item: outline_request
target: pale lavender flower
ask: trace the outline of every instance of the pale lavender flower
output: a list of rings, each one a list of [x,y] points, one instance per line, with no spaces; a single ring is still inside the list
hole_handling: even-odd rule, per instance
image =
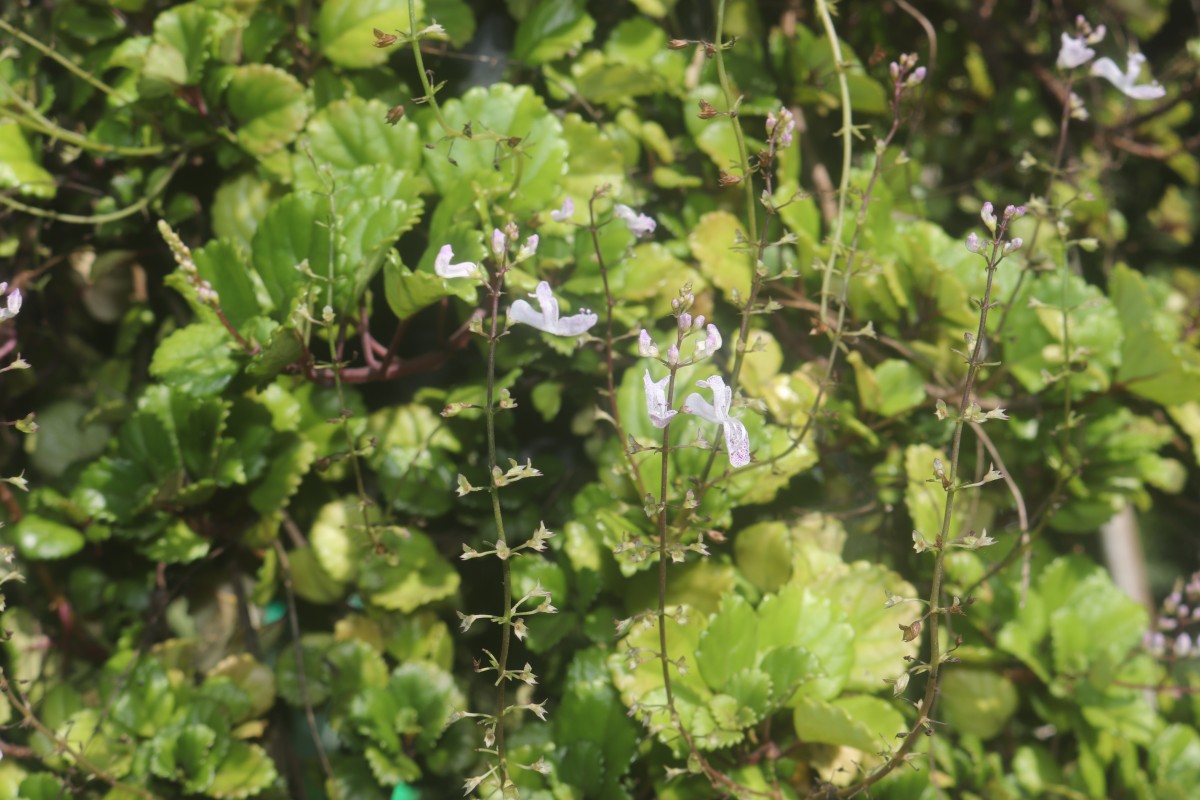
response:
[[[697,341],[694,353],[694,359],[698,360],[712,356],[723,344],[722,336],[714,324],[708,324],[706,337]]]
[[[531,296],[537,299],[541,311],[535,311],[529,303],[523,299],[516,300],[508,309],[508,317],[511,323],[524,323],[548,333],[561,336],[576,336],[585,332],[597,323],[599,317],[586,309],[572,316],[560,317],[559,305],[547,281],[541,281]]]
[[[1165,95],[1165,89],[1155,81],[1140,85],[1136,84],[1146,60],[1145,56],[1139,53],[1131,52],[1128,57],[1127,70],[1123,73],[1112,59],[1106,57],[1098,60],[1091,67],[1091,74],[1105,78],[1128,97],[1140,100],[1158,99]]]
[[[7,296],[5,300],[5,306],[0,309],[0,322],[16,317],[19,313],[23,300],[22,295],[19,289],[14,289]],[[4,295],[8,288],[7,282],[0,282],[0,295]]]
[[[713,405],[696,393],[689,394],[685,400],[682,409],[686,413],[692,414],[712,423],[720,425],[723,431],[725,444],[731,466],[736,468],[747,465],[750,460],[750,448],[748,432],[743,423],[730,415],[733,393],[731,388],[726,386],[721,376],[714,376],[706,380],[698,381],[698,385],[712,390],[714,401]]]
[[[656,228],[656,221],[647,215],[634,212],[630,207],[622,204],[615,204],[613,208],[614,215],[625,223],[628,229],[636,236],[640,237],[654,232]]]
[[[972,232],[966,237],[966,247],[970,252],[975,253],[979,252],[981,247],[981,242],[976,233]]]
[[[772,112],[768,113],[766,124],[767,135],[773,134],[777,126],[781,127],[776,139],[779,148],[786,148],[792,143],[795,124],[795,118],[791,111],[784,106],[779,112],[778,117]]]
[[[476,273],[477,265],[472,262],[451,263],[454,253],[451,245],[446,244],[439,251],[435,261],[435,273],[440,277],[446,279],[453,279],[470,277]]]
[[[553,220],[557,222],[565,222],[573,216],[575,208],[572,198],[570,196],[566,196],[560,209],[555,211],[551,211],[550,215]]]
[[[1065,33],[1061,34],[1061,45],[1056,64],[1060,70],[1073,70],[1089,61],[1095,56],[1095,51],[1088,47],[1088,42],[1083,36],[1072,37]]]
[[[497,257],[502,256],[506,250],[507,246],[507,238],[505,232],[499,229],[494,229],[491,238],[491,247],[493,254]]]
[[[652,424],[657,428],[664,428],[678,412],[669,408],[666,391],[669,380],[669,375],[657,382],[652,379],[650,372],[647,368],[644,373],[644,382],[647,411]]]

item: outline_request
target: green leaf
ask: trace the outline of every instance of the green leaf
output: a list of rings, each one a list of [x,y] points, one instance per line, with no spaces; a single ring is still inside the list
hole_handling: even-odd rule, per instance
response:
[[[249,496],[250,505],[261,514],[268,515],[280,509],[299,487],[301,481],[316,457],[316,445],[304,437],[294,433],[283,433],[272,442],[269,453],[269,470]]]
[[[1180,724],[1173,724],[1164,728],[1152,745],[1147,748],[1150,760],[1150,769],[1154,776],[1156,797],[1183,799],[1200,784],[1200,738],[1194,728]]]
[[[732,301],[736,290],[743,303],[748,299],[753,273],[752,261],[747,254],[734,250],[742,224],[737,217],[726,211],[714,211],[703,215],[688,236],[688,244],[695,258],[700,262],[702,275],[725,294],[726,298]]]
[[[268,210],[275,188],[271,182],[259,178],[255,172],[247,171],[232,176],[224,180],[216,190],[211,208],[213,231],[217,238],[235,243],[242,253],[249,253],[255,229]],[[222,305],[229,314],[225,292],[213,284],[221,293]],[[193,259],[197,259],[197,251],[193,251]]]
[[[1064,675],[1090,674],[1097,685],[1102,686],[1113,678],[1116,669],[1141,639],[1148,621],[1145,609],[1118,589],[1106,574],[1097,571],[1078,584],[1064,603],[1050,615],[1055,670]],[[1097,636],[1096,631],[1104,631],[1104,636]]]
[[[409,531],[405,538],[392,530],[385,530],[381,536],[385,554],[369,558],[361,565],[359,584],[371,602],[386,609],[408,613],[423,605],[436,602],[452,595],[457,591],[461,577],[453,566],[439,554],[430,537],[418,531]]]
[[[229,679],[246,694],[252,704],[247,717],[254,718],[260,717],[271,711],[276,699],[275,677],[272,671],[248,653],[241,653],[228,656],[220,661],[208,674],[209,679],[223,677]],[[234,719],[236,723],[244,720]]]
[[[230,798],[237,800],[255,795],[272,784],[278,775],[273,761],[260,746],[234,740],[228,753],[217,769],[217,773],[212,783],[207,790],[208,795],[215,798]]]
[[[1017,708],[1018,702],[1017,692],[1011,681],[1006,677],[991,671],[960,666],[955,666],[942,673],[941,686],[942,706],[945,722],[957,731],[978,737],[986,741],[1000,734]]]
[[[728,683],[724,685],[725,692],[736,700],[739,707],[748,711],[754,716],[748,724],[752,724],[764,718],[774,705],[772,680],[769,674],[759,669],[745,669],[731,675]]]
[[[177,728],[158,735],[153,741],[153,749],[150,761],[150,770],[158,777],[182,783],[185,791],[189,793],[204,792],[212,783],[216,773],[216,762],[209,756],[218,737],[216,732],[205,725],[194,724],[184,728]]]
[[[59,800],[66,796],[66,789],[58,778],[49,773],[42,772],[30,775],[21,781],[18,795],[21,800]]]
[[[24,557],[39,560],[56,560],[69,557],[82,549],[85,541],[83,536],[74,528],[35,514],[26,514],[15,527],[14,535],[17,546]]]
[[[370,179],[371,171],[378,171],[375,180],[397,176],[417,189],[424,184],[424,178],[413,177],[420,172],[423,158],[420,133],[416,124],[405,119],[393,126],[387,124],[388,106],[378,100],[352,97],[333,102],[319,111],[309,120],[302,138],[301,151],[307,149],[318,167],[330,166],[337,174],[368,166],[370,171],[356,174],[351,185]],[[296,158],[296,189],[319,191],[325,187],[325,181],[314,172],[307,155],[302,152]],[[411,195],[398,195],[396,187],[389,191],[381,187],[373,187],[373,194],[389,199],[413,199]]]
[[[232,241],[222,239],[212,241],[192,252],[194,262],[201,278],[208,281],[218,294],[222,310],[233,327],[241,332],[247,321],[261,313],[256,291],[250,275],[244,254]],[[220,200],[213,211],[221,208]]]
[[[294,587],[296,594],[312,603],[321,604],[333,603],[345,594],[345,585],[333,579],[320,564],[312,547],[290,551],[289,559]]]
[[[1152,295],[1147,281],[1141,274],[1119,263],[1112,271],[1109,290],[1125,331],[1117,380],[1130,392],[1164,405],[1179,405],[1200,396],[1200,351],[1170,336],[1159,320],[1165,315],[1162,306]]]
[[[388,58],[389,50],[372,47],[374,27],[386,31],[409,31],[408,0],[327,0],[321,7],[315,22],[315,29],[321,53],[336,65],[352,69],[358,69],[382,65]],[[415,11],[419,25],[422,12],[419,2]]]
[[[595,20],[585,12],[585,0],[540,0],[518,26],[512,48],[512,57],[533,66],[555,60],[580,47],[591,40],[595,27]]]
[[[296,267],[305,261],[314,274],[324,276],[329,275],[330,231],[328,224],[330,212],[327,198],[308,192],[298,192],[289,195],[274,204],[257,227],[252,244],[252,262],[273,304],[272,317],[279,321],[285,321],[301,291],[310,280]]]
[[[804,741],[849,747],[868,753],[874,753],[895,741],[895,735],[906,730],[903,716],[888,701],[868,696],[848,696],[829,703],[808,697],[795,706],[793,718],[797,736]]]
[[[849,676],[854,658],[854,632],[845,615],[830,599],[818,597],[800,585],[792,583],[778,594],[766,596],[758,609],[759,650],[765,653],[773,648],[799,646],[811,654],[817,663],[816,678],[799,686],[799,695],[827,699],[837,696]]]
[[[41,166],[20,127],[12,120],[0,120],[0,189],[15,189],[19,195],[48,199],[54,198],[56,192],[56,184],[52,175]]]
[[[558,193],[567,154],[561,122],[546,109],[544,101],[528,86],[515,87],[501,83],[468,90],[462,98],[447,100],[443,107],[443,117],[452,130],[462,130],[469,122],[475,133],[473,139],[455,138],[452,148],[443,144],[425,152],[426,167],[438,191],[448,198],[461,186],[470,190],[472,196],[492,197],[506,195],[504,202],[507,213],[518,216],[550,208]],[[438,142],[445,132],[431,119],[426,130],[430,141]],[[519,140],[517,144],[501,143],[478,135],[488,130],[508,140]],[[453,213],[462,214],[463,209],[455,207]]]
[[[639,730],[620,705],[618,697],[605,664],[605,652],[599,646],[577,652],[568,669],[562,703],[553,716],[556,743],[565,748],[568,755],[594,753],[596,758],[586,761],[592,769],[597,765],[611,779],[623,777],[631,765],[639,737]],[[564,770],[564,778],[578,786],[587,777],[577,759],[563,760],[576,765],[574,770]]]
[[[304,87],[295,77],[281,69],[265,64],[251,64],[236,68],[227,89],[226,104],[229,112],[238,124],[236,132],[238,143],[252,155],[263,157],[280,150],[293,140],[304,125],[308,110]]]
[[[59,477],[73,464],[83,461],[90,461],[103,452],[110,436],[109,427],[88,417],[90,410],[81,400],[63,399],[38,409],[37,417],[38,431],[29,435],[30,460],[38,471],[50,477]]]
[[[730,594],[722,598],[720,609],[710,620],[706,629],[700,638],[696,656],[697,665],[701,674],[710,687],[723,690],[733,674],[752,668],[755,664],[757,651],[757,617],[753,608],[740,595]]]
[[[149,372],[169,386],[182,392],[202,397],[211,396],[220,393],[239,370],[239,365],[234,353],[230,334],[219,324],[196,323],[176,331],[161,342],[154,353]]]

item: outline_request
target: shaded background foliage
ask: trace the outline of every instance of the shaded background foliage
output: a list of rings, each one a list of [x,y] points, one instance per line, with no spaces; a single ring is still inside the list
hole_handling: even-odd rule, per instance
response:
[[[487,443],[478,409],[442,417],[449,404],[483,402],[483,350],[466,330],[476,293],[433,275],[434,254],[448,241],[462,260],[484,261],[489,229],[511,220],[543,237],[538,257],[509,278],[512,296],[548,277],[573,308],[606,306],[591,236],[547,217],[569,195],[582,210],[597,186],[657,217],[657,235],[641,242],[619,224],[599,229],[599,251],[611,266],[617,334],[658,325],[685,281],[726,335],[726,370],[753,267],[731,244],[747,226],[740,187],[718,186],[738,156],[727,119],[697,119],[699,100],[726,108],[701,42],[712,39],[717,15],[707,3],[429,0],[417,4],[418,29],[436,19],[448,34],[421,42],[446,124],[436,119],[409,50],[372,48],[372,29],[408,31],[407,4],[382,0],[67,3],[6,7],[0,68],[0,245],[4,278],[25,292],[25,309],[2,329],[34,368],[1,375],[4,420],[37,411],[37,434],[0,427],[0,474],[28,477],[28,495],[0,484],[24,585],[9,588],[4,796],[444,797],[479,770],[479,733],[450,714],[488,702],[471,660],[499,637],[481,626],[458,634],[454,616],[499,606],[496,564],[456,556],[495,538],[486,499],[452,494],[457,474],[485,481]],[[1020,557],[980,584],[1019,539],[1015,500],[995,482],[969,501],[958,535],[988,529],[1001,545],[947,556],[948,595],[974,601],[952,627],[964,639],[945,675],[932,754],[873,788],[879,797],[933,796],[931,780],[957,795],[1182,797],[1200,780],[1195,668],[1175,643],[1200,592],[1190,583],[1166,613],[1178,626],[1143,649],[1151,615],[1118,592],[1102,568],[1095,530],[1127,504],[1137,505],[1155,598],[1200,568],[1194,529],[1200,492],[1200,283],[1196,271],[1198,20],[1188,3],[1027,4],[849,4],[837,9],[856,124],[862,125],[847,198],[852,222],[873,166],[871,144],[889,125],[887,63],[918,51],[929,77],[903,107],[904,126],[868,205],[849,291],[850,331],[872,322],[878,337],[855,337],[809,437],[787,451],[809,416],[830,348],[816,324],[841,172],[841,109],[830,45],[807,3],[728,3],[725,58],[754,154],[764,144],[761,119],[784,104],[800,115],[797,144],[777,162],[776,202],[806,192],[771,221],[767,268],[774,313],[754,315],[741,389],[757,458],[775,465],[718,479],[697,515],[727,540],[672,572],[670,602],[692,608],[688,626],[671,624],[672,654],[695,666],[679,683],[681,721],[715,765],[743,790],[803,796],[825,781],[846,784],[909,724],[909,707],[890,695],[919,649],[896,630],[920,614],[884,598],[926,596],[931,559],[913,548],[913,528],[934,539],[944,495],[926,480],[950,429],[932,413],[937,398],[956,406],[962,331],[973,328],[984,271],[961,244],[983,201],[1027,202],[1033,212],[1017,230],[1030,247],[997,275],[1006,321],[978,395],[1013,418],[985,428],[1022,493],[1036,537],[1026,588]],[[527,797],[708,797],[730,792],[694,774],[666,781],[690,756],[669,729],[648,731],[625,713],[662,695],[657,662],[629,663],[657,634],[640,626],[614,637],[613,623],[656,605],[654,577],[621,541],[652,530],[603,418],[603,353],[515,328],[499,347],[498,376],[519,406],[498,418],[500,458],[529,459],[548,477],[518,483],[503,495],[506,524],[525,538],[543,521],[557,533],[549,560],[512,563],[519,594],[541,581],[561,613],[534,621],[520,652],[534,662],[552,721],[513,720],[513,758],[552,763],[552,775],[514,774]],[[1077,9],[1110,26],[1105,55],[1138,41],[1168,97],[1135,105],[1099,79],[1076,84],[1092,118],[1072,123],[1055,171],[1065,81],[1052,65]],[[619,341],[618,404],[629,433],[650,442],[633,345]],[[164,218],[193,250],[197,276],[177,270],[152,221]],[[672,455],[673,493],[682,494],[709,454],[681,449]],[[318,320],[328,302],[347,342],[337,371]],[[992,459],[970,444],[963,474],[983,473]],[[193,279],[213,284],[223,317],[197,297]]]

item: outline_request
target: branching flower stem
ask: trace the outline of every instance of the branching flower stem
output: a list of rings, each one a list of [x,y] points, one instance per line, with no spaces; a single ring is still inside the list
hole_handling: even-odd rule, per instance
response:
[[[495,387],[496,345],[502,333],[499,329],[500,303],[507,266],[507,255],[488,285],[491,301],[491,319],[487,342],[487,382],[485,412],[490,494],[498,546],[507,542],[500,500],[500,487],[495,479],[499,473],[496,452],[495,419],[496,410]],[[501,560],[504,611],[501,621],[501,643],[497,667],[495,715],[495,746],[497,757],[501,790],[509,784],[504,719],[506,704],[507,663],[510,651],[512,632],[512,596],[510,563],[508,557]]]
[[[746,207],[748,230],[753,231],[757,229],[756,216],[756,206],[748,152],[738,112],[741,98],[735,98],[732,87],[726,71],[723,57],[724,49],[723,40],[726,0],[718,0],[716,27],[714,43],[715,57],[718,79],[726,104],[728,117],[737,143]]]
[[[980,304],[979,320],[964,382],[962,395],[954,428],[948,468],[948,482],[942,523],[934,547],[934,566],[926,614],[930,653],[925,690],[917,712],[917,718],[900,745],[881,766],[861,781],[839,790],[838,797],[851,797],[872,786],[903,763],[920,737],[932,722],[931,714],[937,699],[940,669],[945,654],[941,651],[940,632],[941,615],[948,612],[941,605],[942,585],[956,495],[959,490],[958,479],[962,434],[967,422],[967,413],[979,372],[984,364],[988,314],[993,305],[991,298],[995,272],[1004,255],[1004,239],[1009,220],[1006,216],[1000,224],[988,258],[985,289]]]

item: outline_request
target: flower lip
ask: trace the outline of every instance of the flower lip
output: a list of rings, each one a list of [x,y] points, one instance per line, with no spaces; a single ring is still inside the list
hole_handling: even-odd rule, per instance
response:
[[[1126,72],[1122,72],[1113,60],[1106,57],[1099,59],[1092,64],[1090,71],[1092,75],[1105,78],[1127,96],[1133,99],[1144,100],[1157,99],[1165,96],[1166,90],[1156,81],[1140,85],[1136,84],[1147,58],[1140,53],[1131,52],[1128,57]]]
[[[451,244],[446,244],[441,247],[435,259],[435,273],[440,277],[446,279],[453,279],[470,277],[476,273],[477,265],[472,262],[463,262],[456,264],[451,263],[454,253]]]
[[[577,336],[584,333],[598,322],[598,316],[586,309],[567,317],[560,317],[559,303],[547,281],[540,281],[531,297],[537,298],[540,311],[535,311],[531,305],[523,299],[518,299],[509,307],[508,316],[511,323],[524,323],[550,334],[561,336]]]
[[[748,432],[743,423],[729,414],[732,402],[732,389],[726,385],[720,375],[715,375],[708,379],[696,382],[698,386],[711,389],[714,403],[710,403],[698,394],[692,393],[685,399],[682,410],[707,421],[721,426],[724,437],[725,446],[731,466],[735,468],[747,465],[750,461],[750,448]]]
[[[1064,32],[1061,36],[1061,45],[1056,64],[1059,69],[1066,70],[1074,69],[1090,61],[1095,56],[1095,51],[1088,47],[1089,42],[1083,37],[1072,37]]]
[[[647,409],[651,422],[656,428],[664,428],[678,412],[670,408],[666,396],[666,389],[669,379],[669,375],[658,381],[654,381],[648,368],[644,373],[644,384]]]
[[[614,216],[622,220],[634,235],[640,237],[654,232],[657,226],[656,221],[650,216],[643,214],[637,214],[631,207],[621,204],[614,204],[613,209]]]

